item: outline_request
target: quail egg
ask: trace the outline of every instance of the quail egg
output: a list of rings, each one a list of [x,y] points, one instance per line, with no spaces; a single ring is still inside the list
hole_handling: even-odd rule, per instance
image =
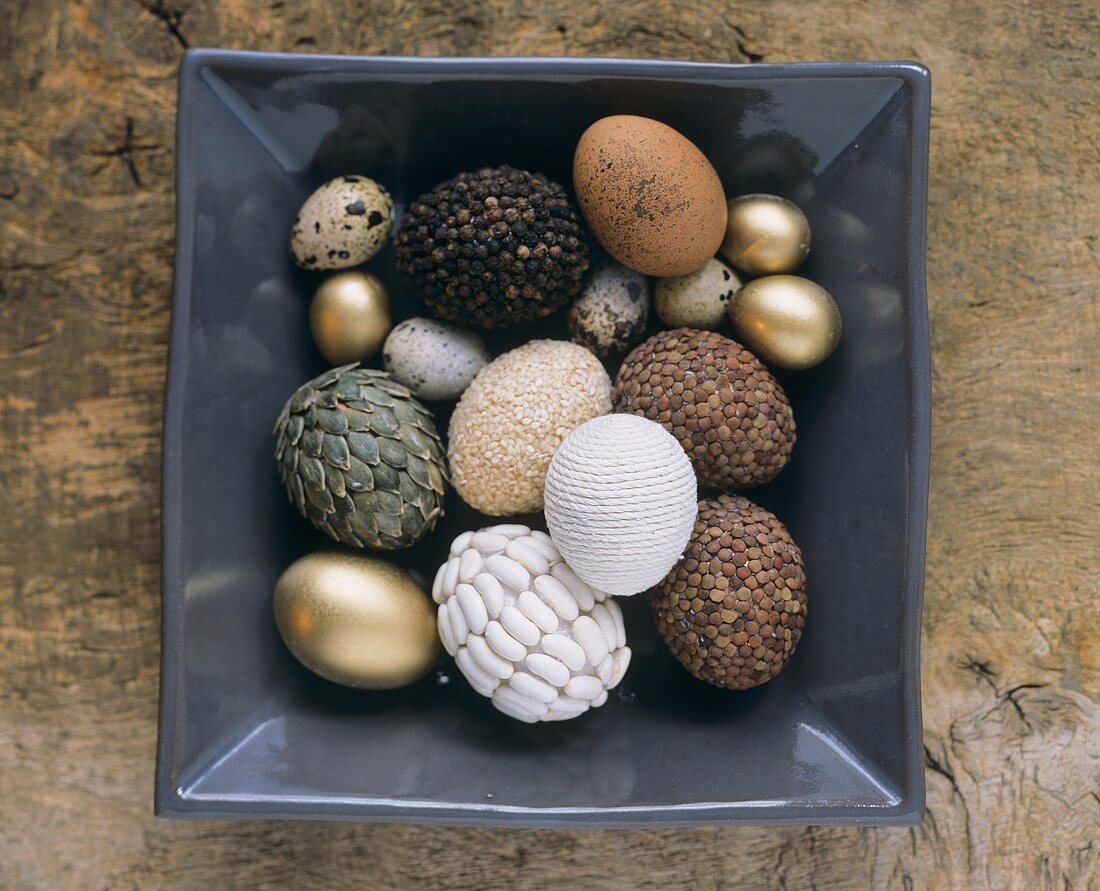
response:
[[[647,276],[614,262],[593,273],[585,284],[581,294],[568,312],[567,323],[573,340],[602,359],[623,354],[640,340],[648,320],[649,294]]]
[[[716,259],[711,259],[700,269],[688,275],[659,279],[655,288],[655,307],[658,315],[665,326],[715,330],[720,328],[727,312],[727,306],[742,284],[737,276],[728,266]]]
[[[393,216],[393,201],[385,188],[369,178],[359,175],[344,175],[331,180],[318,188],[303,204],[296,218],[290,234],[290,252],[295,262],[305,269],[343,269],[358,265],[373,257],[381,248],[390,232]]]
[[[491,358],[484,340],[479,335],[447,322],[426,318],[411,318],[400,323],[390,332],[383,346],[382,356],[385,370],[419,397],[429,400],[456,400]]]

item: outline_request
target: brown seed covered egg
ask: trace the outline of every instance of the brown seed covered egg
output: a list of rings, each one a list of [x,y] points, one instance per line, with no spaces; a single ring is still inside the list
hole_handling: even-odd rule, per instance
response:
[[[290,234],[290,253],[296,264],[307,269],[344,269],[364,263],[378,252],[390,233],[393,215],[393,201],[386,189],[368,177],[357,175],[344,175],[329,181],[312,193],[299,210]]]
[[[661,423],[679,440],[692,462],[701,485],[718,489],[743,488],[771,481],[786,464],[796,440],[793,412],[783,389],[763,364],[746,347],[716,332],[682,328],[656,333],[627,355],[617,375],[612,394],[614,411],[634,413]]]
[[[700,150],[681,133],[656,120],[630,115],[617,115],[599,119],[582,134],[575,151],[573,166],[574,187],[581,211],[600,244],[620,263],[645,274],[664,277],[684,275],[697,270],[718,251],[725,233],[727,214],[725,195],[716,171]]]
[[[740,496],[726,495],[700,501],[698,517],[690,541],[680,562],[653,592],[652,607],[658,631],[681,663],[698,679],[726,689],[748,689],[772,679],[787,663],[800,639],[806,614],[806,579],[801,552],[782,523],[771,513]]]

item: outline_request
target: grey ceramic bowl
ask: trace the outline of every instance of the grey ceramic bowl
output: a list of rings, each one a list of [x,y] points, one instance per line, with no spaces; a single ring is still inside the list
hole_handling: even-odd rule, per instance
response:
[[[347,58],[198,50],[186,53],[180,76],[178,151],[178,248],[164,443],[163,661],[156,801],[158,813],[178,817],[275,816],[499,825],[595,827],[731,823],[912,824],[921,819],[924,797],[918,662],[929,437],[929,353],[924,276],[924,221],[929,103],[929,73],[914,63],[883,63],[732,66],[625,60]],[[340,173],[368,173],[388,186],[400,204],[460,170],[507,162],[569,183],[573,145],[588,123],[612,112],[653,116],[685,132],[710,157],[731,195],[755,191],[783,193],[805,209],[814,230],[813,252],[802,272],[835,294],[846,326],[839,351],[817,370],[782,377],[794,404],[800,437],[791,463],[774,484],[751,494],[785,521],[804,551],[810,583],[807,630],[789,667],[774,681],[747,693],[723,692],[691,679],[657,640],[643,597],[624,602],[635,663],[609,704],[572,722],[527,727],[497,714],[444,660],[437,675],[403,691],[369,694],[336,687],[311,675],[290,656],[277,635],[269,605],[275,580],[292,559],[327,544],[293,513],[276,479],[270,428],[291,390],[324,367],[307,330],[306,304],[320,278],[291,267],[286,239],[299,203],[321,182]],[[446,520],[430,539],[396,557],[428,581],[454,535],[483,521],[451,495]],[[418,314],[415,296],[396,275],[389,247],[368,264],[395,293],[398,317]],[[532,335],[561,336],[558,318],[494,341],[498,349]]]

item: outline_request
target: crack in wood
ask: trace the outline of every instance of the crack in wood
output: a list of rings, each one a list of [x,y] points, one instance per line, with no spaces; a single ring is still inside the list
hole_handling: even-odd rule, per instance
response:
[[[163,0],[134,0],[140,7],[163,22],[168,32],[182,48],[186,50],[190,47],[190,43],[180,29],[184,15],[184,11],[167,5]]]

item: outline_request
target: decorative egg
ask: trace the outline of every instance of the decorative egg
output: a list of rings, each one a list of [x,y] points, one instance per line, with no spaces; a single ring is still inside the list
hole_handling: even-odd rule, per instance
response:
[[[296,217],[290,236],[290,252],[296,264],[307,269],[344,269],[364,263],[378,252],[389,235],[393,218],[393,201],[385,188],[365,176],[344,175],[325,183],[309,196]]]
[[[726,316],[728,307],[741,284],[735,273],[719,260],[711,258],[701,269],[687,275],[658,280],[655,289],[655,308],[662,322],[669,327],[684,327],[715,330],[720,328]]]
[[[386,337],[392,323],[389,292],[378,278],[368,273],[349,271],[330,276],[316,291],[310,307],[310,325],[316,343],[323,356],[332,365],[340,365],[369,359],[376,353]]]
[[[600,361],[584,347],[564,341],[537,340],[506,353],[484,367],[463,394],[450,420],[448,453],[453,486],[466,503],[487,515],[504,516],[541,510],[545,475],[554,454],[564,438],[583,422],[610,411],[610,380]]]
[[[620,355],[637,343],[643,335],[648,319],[649,294],[648,281],[644,275],[618,264],[610,264],[591,275],[585,284],[581,294],[569,310],[567,322],[574,341],[584,346],[601,358]]]
[[[691,533],[697,512],[696,478],[689,459],[677,440],[658,423],[632,414],[612,414],[590,420],[573,431],[558,448],[545,478],[545,514],[551,537],[573,570],[588,584],[614,595],[632,595],[656,585],[676,564]]]
[[[606,703],[608,692],[622,680],[631,659],[620,607],[604,592],[591,588],[571,570],[547,534],[519,524],[495,526],[462,534],[452,543],[449,559],[438,569],[431,596],[438,605],[437,620],[439,638],[473,688],[490,699],[498,710],[525,723],[571,719]]]
[[[800,639],[806,614],[806,579],[801,552],[782,523],[771,513],[740,496],[726,495],[700,501],[698,517],[682,561],[656,588],[651,603],[658,630],[679,661],[698,679],[719,687],[744,690],[772,679],[787,663]]]
[[[303,557],[288,567],[276,584],[273,608],[279,633],[294,656],[309,669],[335,683],[366,689],[392,689],[410,684],[426,674],[436,664],[439,649],[432,606],[428,596],[403,569],[387,561],[340,552],[320,552]]]
[[[573,163],[574,187],[581,210],[598,242],[620,263],[650,276],[679,276],[695,271],[717,252],[724,236],[727,217],[726,199],[718,175],[703,153],[683,135],[659,121],[631,115],[618,115],[599,119],[583,133],[577,145]]]
[[[419,397],[430,400],[446,400],[457,399],[491,358],[484,339],[478,335],[448,322],[426,318],[412,318],[399,323],[390,333],[385,342],[382,355],[385,370]]]
[[[810,227],[804,213],[793,203],[779,196],[766,194],[750,194],[729,201],[727,226],[721,249],[722,255],[737,268],[752,275],[786,273],[794,271],[805,259],[810,249]]]
[[[834,352],[840,340],[842,328],[840,312],[834,300],[826,290],[808,279],[791,275],[771,275],[751,281],[740,290],[729,306],[729,316],[740,339],[767,364],[784,369],[803,370],[817,365]]]

